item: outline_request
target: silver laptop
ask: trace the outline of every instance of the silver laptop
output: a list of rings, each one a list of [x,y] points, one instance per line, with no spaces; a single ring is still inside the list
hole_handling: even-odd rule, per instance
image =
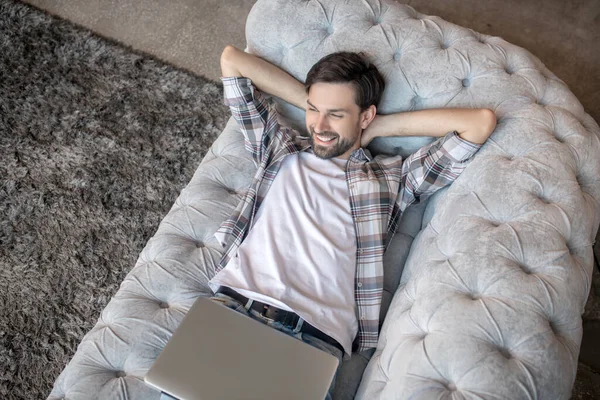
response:
[[[171,396],[184,400],[255,400],[282,399],[323,400],[326,395],[338,365],[336,357],[215,302],[205,297],[200,297],[191,308],[145,377],[145,382]]]

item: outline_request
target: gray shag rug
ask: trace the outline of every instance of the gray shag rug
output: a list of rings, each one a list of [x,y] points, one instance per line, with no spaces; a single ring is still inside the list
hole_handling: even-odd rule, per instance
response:
[[[81,339],[90,330],[166,214],[231,115],[222,102],[222,87],[213,82],[178,69],[16,1],[0,0],[0,399],[42,399],[47,397],[55,380],[74,354]]]

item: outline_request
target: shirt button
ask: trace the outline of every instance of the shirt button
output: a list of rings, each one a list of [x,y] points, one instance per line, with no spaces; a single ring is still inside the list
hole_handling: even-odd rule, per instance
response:
[[[366,316],[364,315],[362,315],[361,318],[361,320],[366,320]]]
[[[359,255],[360,254],[363,254],[363,249],[362,248],[358,250]]]
[[[356,220],[356,222],[361,222],[361,218],[359,217],[357,217]]]
[[[358,282],[357,285],[359,288],[362,287],[362,282]]]

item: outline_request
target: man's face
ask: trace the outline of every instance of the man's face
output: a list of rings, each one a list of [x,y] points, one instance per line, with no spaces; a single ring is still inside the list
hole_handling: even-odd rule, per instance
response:
[[[350,84],[340,83],[321,83],[311,85],[308,97],[306,116],[306,124],[314,154],[320,158],[326,159],[337,157],[347,159],[353,151],[360,147],[360,141],[362,129],[360,108],[355,102],[354,88]]]

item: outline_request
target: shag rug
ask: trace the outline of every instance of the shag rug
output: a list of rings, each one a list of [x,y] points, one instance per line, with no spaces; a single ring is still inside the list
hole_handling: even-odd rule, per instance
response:
[[[81,339],[92,327],[168,211],[231,115],[222,102],[222,86],[171,66],[13,0],[0,0],[0,399],[43,399],[47,397],[55,380],[74,354]]]

